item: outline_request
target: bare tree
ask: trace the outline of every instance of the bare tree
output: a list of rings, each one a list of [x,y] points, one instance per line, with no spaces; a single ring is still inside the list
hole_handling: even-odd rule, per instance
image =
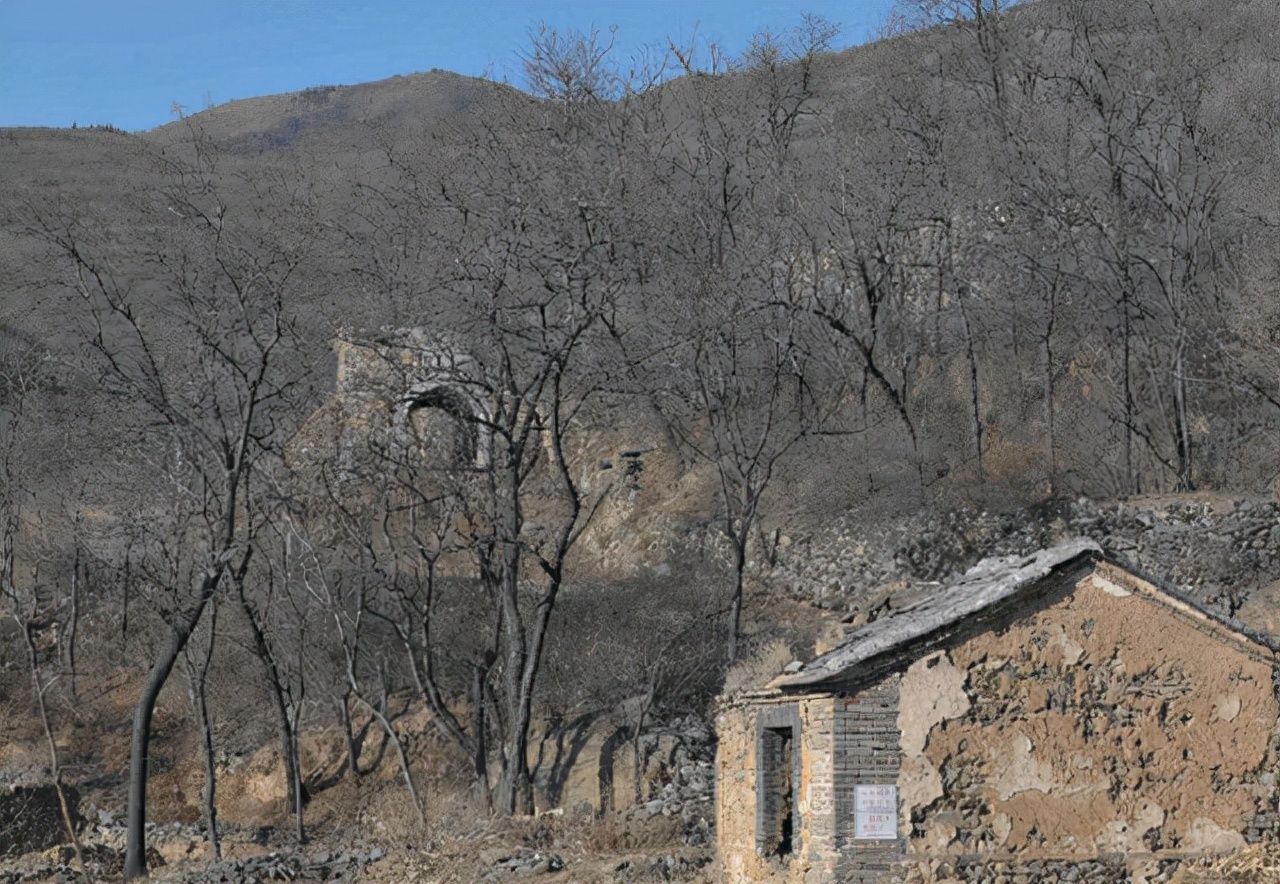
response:
[[[146,790],[152,713],[163,686],[215,593],[233,573],[245,573],[253,554],[262,473],[277,469],[289,426],[287,411],[300,371],[286,361],[292,330],[290,295],[293,278],[311,240],[306,196],[282,176],[271,201],[236,199],[219,177],[209,145],[199,137],[161,158],[164,186],[147,194],[125,219],[152,231],[144,242],[122,229],[122,220],[106,221],[65,199],[30,201],[30,230],[63,257],[67,283],[81,311],[68,316],[87,321],[87,354],[94,358],[105,391],[118,398],[136,468],[149,470],[165,500],[157,521],[143,508],[137,512],[157,532],[135,548],[135,566],[159,582],[148,594],[166,631],[134,712],[125,876],[145,877]],[[297,213],[290,221],[263,225],[260,213],[279,210],[287,199]],[[272,187],[259,181],[258,197]]]
[[[1077,168],[1094,172],[1070,176],[1059,201],[1076,207],[1080,231],[1075,238],[1082,281],[1112,327],[1110,334],[1117,345],[1114,417],[1124,437],[1124,486],[1133,491],[1143,487],[1143,461],[1171,476],[1174,489],[1189,490],[1196,482],[1194,385],[1208,391],[1216,386],[1210,366],[1195,355],[1219,336],[1227,207],[1221,199],[1229,169],[1218,161],[1209,132],[1201,120],[1207,109],[1203,84],[1233,65],[1229,51],[1200,54],[1192,36],[1170,22],[1159,5],[1133,10],[1147,25],[1140,33],[1118,28],[1106,11],[1083,3],[1065,7],[1073,48],[1056,77],[1071,86],[1067,107],[1079,124],[1072,142]],[[1179,73],[1153,78],[1152,69],[1166,70],[1173,64]]]
[[[993,18],[1020,2],[1020,0],[896,0],[879,32],[880,37],[892,37],[940,25],[969,24],[981,28]]]
[[[305,601],[301,604],[321,612],[332,628],[326,637],[339,653],[340,713],[348,733],[349,769],[359,775],[358,747],[352,735],[350,701],[354,700],[385,733],[384,748],[388,742],[394,747],[401,774],[419,826],[425,826],[427,820],[422,791],[410,763],[405,737],[396,727],[396,720],[409,710],[407,702],[398,712],[392,709],[393,696],[402,685],[387,642],[370,638],[370,624],[378,620],[375,601],[382,589],[377,556],[377,541],[370,541],[365,532],[370,526],[340,503],[336,511],[328,509],[329,521],[339,521],[339,530],[332,534],[317,525],[317,533],[311,533],[308,526],[290,522],[288,535],[290,583],[297,584]],[[298,722],[294,717],[292,731],[295,742]]]
[[[567,109],[572,105],[600,101],[612,101],[623,93],[624,81],[610,57],[615,44],[617,28],[611,28],[606,39],[595,27],[584,33],[573,30],[562,32],[543,23],[529,33],[529,48],[521,55],[527,88],[534,95],[558,102]]]
[[[488,625],[493,665],[477,660],[481,686],[500,714],[472,722],[494,730],[500,773],[494,787],[495,809],[506,814],[532,808],[528,742],[538,675],[550,620],[566,576],[566,561],[601,499],[602,487],[574,461],[573,442],[611,361],[604,325],[621,290],[637,272],[635,246],[623,235],[617,189],[627,183],[586,172],[601,164],[613,169],[617,157],[605,132],[586,125],[586,118],[556,105],[542,105],[537,131],[495,119],[477,141],[466,168],[433,173],[422,157],[390,156],[394,184],[370,184],[368,227],[377,230],[372,260],[402,323],[437,332],[418,349],[435,387],[452,398],[451,415],[474,443],[471,457],[455,464],[443,486],[425,472],[431,491],[455,496],[457,506],[427,507],[423,496],[405,495],[406,517],[423,518],[415,539],[418,574],[429,578],[440,536],[453,561],[444,566],[475,577],[494,616]],[[449,260],[434,273],[401,273],[381,243],[421,242],[425,237],[447,252]],[[473,758],[488,740],[481,732],[464,739],[449,716],[439,715],[443,727]],[[428,605],[427,583],[419,590],[394,588],[394,604]],[[440,711],[424,656],[413,667],[430,705]],[[452,524],[451,532],[435,534],[441,518]],[[424,389],[422,406],[433,401]]]
[[[40,437],[36,429],[47,416],[42,413],[40,398],[53,379],[43,364],[48,352],[34,346],[15,347],[0,355],[0,599],[22,640],[34,699],[49,755],[49,770],[68,840],[72,843],[81,875],[90,881],[63,779],[63,768],[49,703],[50,691],[61,676],[57,666],[50,667],[46,659],[50,636],[57,634],[59,598],[52,598],[47,588],[37,584],[38,566],[30,581],[19,581],[16,567],[24,545],[29,560],[34,550],[33,537],[40,514],[33,504],[37,491],[34,464],[24,455],[38,447]]]
[[[202,797],[207,839],[213,862],[221,859],[221,840],[218,822],[216,801],[217,773],[214,729],[208,702],[208,682],[216,646],[218,601],[216,595],[210,602],[206,638],[203,649],[196,649],[190,641],[183,650],[183,663],[193,715],[200,733],[205,767],[205,785]]]
[[[308,842],[303,814],[309,797],[303,782],[299,749],[299,735],[307,692],[309,621],[306,611],[306,596],[288,580],[294,567],[289,552],[289,532],[282,531],[279,512],[272,514],[271,529],[260,537],[262,552],[247,572],[232,574],[236,601],[248,627],[252,651],[260,666],[276,723],[285,778],[288,810],[293,815],[295,840],[300,844]]]
[[[714,468],[717,484],[716,525],[731,549],[733,582],[728,596],[726,655],[729,663],[737,659],[749,547],[757,531],[764,498],[780,464],[796,443],[817,427],[816,404],[808,388],[804,352],[797,341],[792,312],[785,307],[758,301],[718,288],[692,293],[689,309],[671,318],[688,331],[683,336],[673,327],[667,339],[678,343],[651,354],[638,354],[654,383],[655,402],[684,450]],[[777,283],[785,299],[791,281],[784,278]]]
[[[816,402],[808,389],[808,358],[802,314],[795,303],[810,252],[798,221],[804,202],[798,134],[821,126],[816,80],[817,63],[839,32],[832,23],[807,15],[801,25],[785,33],[758,33],[737,64],[745,91],[746,113],[726,116],[696,87],[689,90],[644,158],[652,188],[663,197],[662,214],[645,233],[668,250],[651,281],[638,296],[662,305],[643,321],[628,328],[615,325],[640,391],[652,400],[685,455],[714,469],[717,485],[715,522],[735,564],[727,602],[727,655],[731,662],[738,654],[749,544],[758,530],[763,500],[781,462],[801,439],[818,427]]]

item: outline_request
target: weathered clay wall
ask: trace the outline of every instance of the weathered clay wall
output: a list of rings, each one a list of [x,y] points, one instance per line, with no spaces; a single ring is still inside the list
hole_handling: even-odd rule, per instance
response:
[[[1269,652],[1241,642],[1217,624],[1150,593],[1148,586],[1104,565],[1059,602],[996,633],[987,633],[917,661],[903,676],[900,687],[902,829],[911,855],[959,866],[963,857],[1076,858],[1224,852],[1236,849],[1273,823],[1278,794],[1272,772],[1276,760],[1278,707]]]

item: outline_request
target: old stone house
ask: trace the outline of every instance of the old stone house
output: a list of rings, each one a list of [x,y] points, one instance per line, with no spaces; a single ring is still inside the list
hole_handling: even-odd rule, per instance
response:
[[[999,870],[1052,881],[1066,866],[1111,863],[1112,874],[1137,880],[1180,857],[1233,851],[1277,831],[1277,657],[1273,644],[1124,568],[1088,540],[1073,540],[1028,556],[983,560],[956,583],[851,633],[841,645],[756,692],[722,698],[717,717],[717,838],[727,880],[824,881],[962,880]]]

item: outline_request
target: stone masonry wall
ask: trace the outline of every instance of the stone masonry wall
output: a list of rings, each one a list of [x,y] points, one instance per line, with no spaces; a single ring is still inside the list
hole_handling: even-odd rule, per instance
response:
[[[716,763],[716,821],[717,841],[725,880],[732,882],[760,881],[803,882],[831,879],[836,860],[834,842],[835,820],[833,748],[834,700],[829,696],[787,697],[745,697],[721,706],[716,718],[718,741]],[[761,778],[758,753],[761,727],[775,727],[787,721],[799,722],[800,740],[792,748],[799,753],[794,853],[786,859],[763,857],[759,849],[760,801],[758,794]]]

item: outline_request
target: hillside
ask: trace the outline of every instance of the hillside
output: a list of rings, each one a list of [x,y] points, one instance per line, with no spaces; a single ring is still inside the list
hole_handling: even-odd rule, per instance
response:
[[[475,847],[470,818],[561,810],[566,820],[517,835],[530,850],[607,841],[702,876],[712,818],[705,804],[710,702],[723,685],[759,682],[993,553],[1025,553],[1067,536],[1086,535],[1199,602],[1273,632],[1280,410],[1277,230],[1280,226],[1280,63],[1271,44],[1280,12],[1265,0],[1124,4],[1043,0],[834,53],[799,31],[758,47],[728,73],[695,72],[637,92],[570,80],[543,97],[441,71],[227,103],[138,135],[98,129],[0,129],[0,620],[14,627],[0,650],[0,696],[13,698],[0,779],[74,784],[120,840],[129,782],[146,782],[146,730],[155,744],[150,820],[210,824],[204,765],[228,783],[215,803],[235,842],[268,825],[273,846],[302,841],[308,827],[338,845],[424,837]]]

